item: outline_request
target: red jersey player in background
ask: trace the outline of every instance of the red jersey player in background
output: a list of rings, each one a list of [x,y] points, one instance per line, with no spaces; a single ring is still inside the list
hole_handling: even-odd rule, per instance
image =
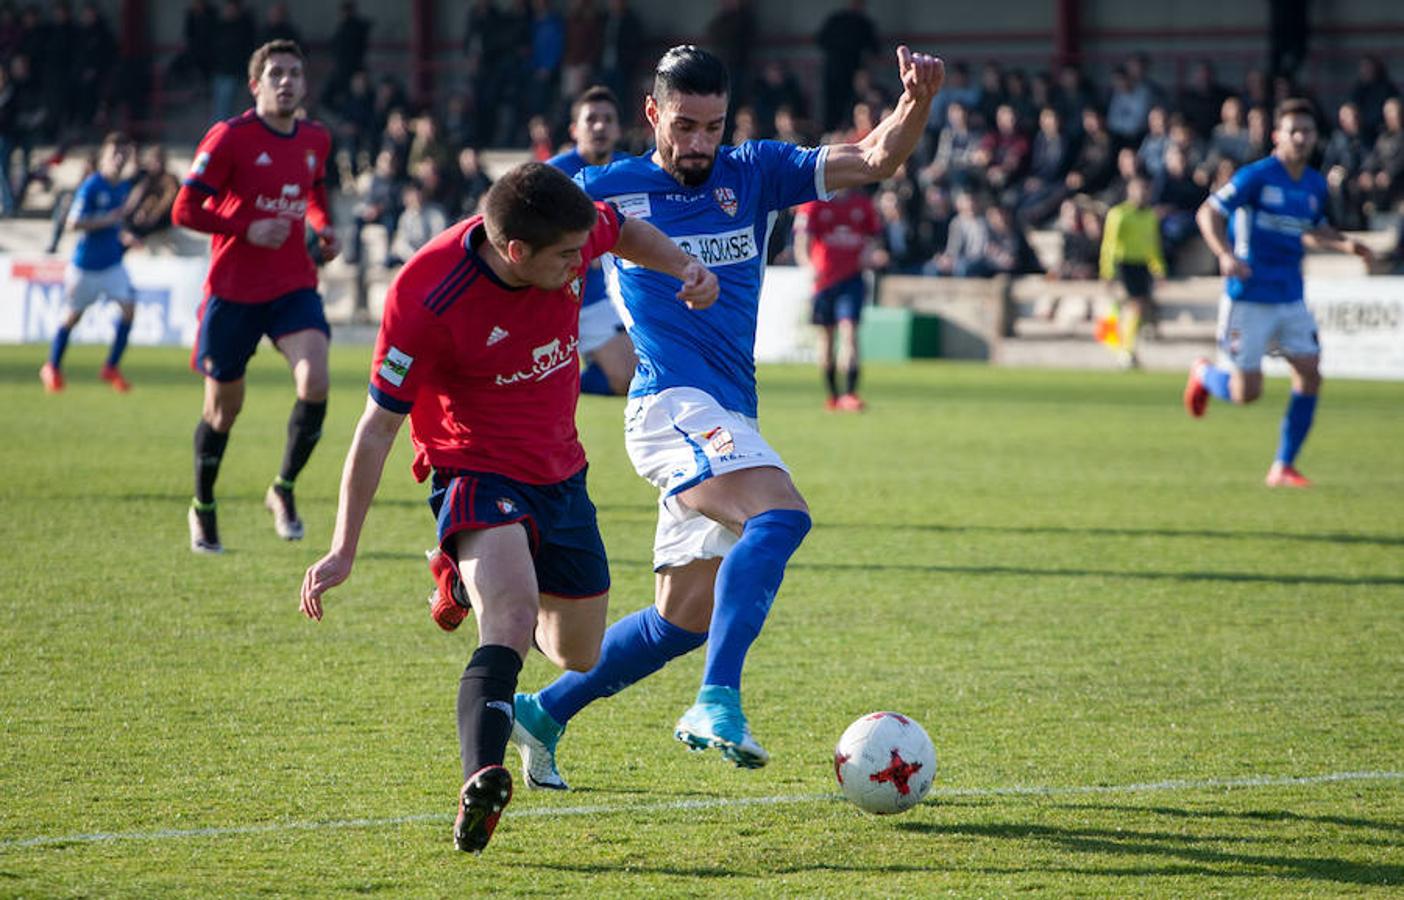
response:
[[[478,623],[478,644],[459,682],[457,717],[463,777],[453,838],[459,850],[478,852],[488,843],[513,786],[503,760],[513,722],[513,699],[524,656],[533,645],[559,667],[588,671],[598,658],[607,610],[609,571],[593,505],[586,490],[586,460],[574,424],[580,386],[579,325],[583,286],[591,261],[608,252],[681,280],[676,296],[657,300],[700,308],[711,305],[719,294],[716,277],[643,219],[624,219],[613,207],[594,202],[562,172],[542,163],[527,163],[502,176],[485,195],[484,212],[446,230],[413,256],[390,286],[374,356],[367,404],[348,450],[331,550],[305,573],[300,608],[308,618],[322,619],[322,595],[349,577],[362,528],[391,447],[406,414],[410,417],[416,479],[433,475],[430,504],[437,517],[439,554],[431,565],[440,587],[430,614],[446,631],[456,628],[470,612],[455,600],[465,594]]]
[[[190,171],[176,199],[172,214],[175,224],[211,234],[212,257],[192,364],[205,376],[204,410],[194,438],[195,497],[188,515],[192,551],[221,553],[213,489],[229,434],[244,400],[246,365],[265,333],[289,362],[298,396],[290,417],[281,470],[264,496],[278,535],[287,540],[299,540],[305,531],[294,506],[293,485],[320,437],[328,390],[328,348],[330,333],[317,289],[317,273],[305,240],[308,223],[316,231],[323,261],[333,259],[340,247],[330,224],[324,181],[331,136],[323,126],[298,116],[306,90],[302,51],[293,41],[279,40],[262,45],[249,60],[249,85],[255,108],[212,127],[200,143]]]
[[[863,272],[866,262],[882,265],[872,241],[881,228],[876,209],[866,193],[856,188],[839,193],[829,201],[815,201],[802,205],[797,212],[795,247],[798,260],[813,267],[815,277],[812,322],[823,330],[819,345],[819,365],[825,376],[828,393],[825,406],[830,410],[861,411],[865,406],[856,393],[860,367],[857,332],[866,293]],[[841,394],[837,384],[837,369],[840,364],[845,369],[845,387]],[[833,346],[836,329],[839,337],[838,361],[836,365]]]

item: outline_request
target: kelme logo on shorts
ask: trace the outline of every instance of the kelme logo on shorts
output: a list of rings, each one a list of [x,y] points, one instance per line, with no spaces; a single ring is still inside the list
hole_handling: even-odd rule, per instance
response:
[[[413,361],[412,357],[392,345],[388,350],[379,370],[380,377],[394,386],[401,386],[408,373]]]

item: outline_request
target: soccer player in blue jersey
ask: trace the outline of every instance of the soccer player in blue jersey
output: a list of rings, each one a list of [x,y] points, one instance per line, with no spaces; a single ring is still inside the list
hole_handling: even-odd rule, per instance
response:
[[[105,137],[99,151],[96,171],[84,180],[75,194],[68,223],[82,233],[65,274],[66,318],[53,337],[48,361],[41,367],[40,378],[48,392],[58,392],[65,388],[62,362],[72,330],[90,306],[104,299],[116,302],[120,311],[109,355],[100,372],[100,378],[119,392],[127,392],[131,386],[120,373],[119,364],[127,344],[135,313],[135,292],[123,261],[128,244],[136,240],[121,227],[133,181],[123,178],[124,171],[134,152],[134,143],[122,133],[112,132]]]
[[[1292,370],[1292,390],[1282,424],[1277,454],[1265,478],[1268,487],[1306,487],[1311,484],[1293,465],[1311,427],[1322,381],[1319,369],[1320,349],[1315,321],[1304,301],[1302,266],[1304,246],[1356,254],[1369,264],[1373,258],[1368,246],[1345,236],[1326,222],[1327,184],[1321,173],[1307,165],[1318,136],[1312,108],[1307,100],[1286,100],[1277,108],[1273,154],[1241,169],[1202,205],[1196,217],[1205,241],[1216,256],[1227,284],[1220,308],[1218,339],[1222,362],[1217,365],[1202,357],[1192,365],[1184,394],[1185,407],[1194,418],[1204,416],[1210,395],[1242,405],[1256,400],[1263,391],[1262,357],[1273,348],[1285,357]]]
[[[601,260],[591,263],[586,279],[580,316],[580,353],[587,363],[581,375],[581,393],[622,396],[627,390],[638,360],[633,345],[620,318],[607,297]],[[575,147],[548,160],[549,164],[573,176],[586,166],[598,166],[629,157],[616,149],[621,136],[619,103],[612,91],[602,86],[594,86],[583,92],[573,103],[570,130]]]
[[[808,509],[782,461],[758,432],[754,352],[757,311],[769,229],[779,211],[891,176],[916,146],[945,73],[941,60],[900,47],[897,52],[903,94],[892,113],[861,141],[809,149],[772,140],[721,147],[729,94],[727,69],[716,57],[690,45],[670,49],[659,62],[645,109],[657,146],[646,155],[583,171],[576,178],[593,198],[611,201],[624,215],[648,220],[718,275],[722,292],[716,305],[689,318],[669,315],[648,299],[676,291],[672,280],[617,261],[605,274],[622,296],[626,322],[640,358],[626,409],[625,446],[637,471],[661,490],[655,544],[656,604],[619,620],[605,634],[599,662],[587,673],[568,673],[537,694],[517,694],[514,733],[530,787],[566,789],[555,764],[555,748],[566,723],[591,701],[616,693],[706,642],[708,649],[696,703],[676,722],[675,737],[694,749],[713,748],[740,767],[762,767],[770,757],[751,734],[739,700],[742,664],[774,601],[788,561],[812,525]]]

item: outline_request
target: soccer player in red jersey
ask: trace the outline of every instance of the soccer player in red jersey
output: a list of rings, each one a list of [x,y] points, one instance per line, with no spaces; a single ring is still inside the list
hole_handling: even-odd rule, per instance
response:
[[[872,243],[881,226],[873,203],[861,189],[849,189],[826,201],[812,201],[801,206],[797,212],[795,247],[799,262],[811,264],[815,277],[812,322],[822,329],[819,351],[819,365],[825,376],[828,393],[826,405],[829,410],[860,411],[865,407],[856,392],[860,369],[857,331],[866,292],[862,271],[873,250]],[[837,369],[840,363],[845,371],[845,388],[841,394],[837,384]],[[833,345],[836,329],[839,338],[838,359],[836,364]]]
[[[348,451],[331,551],[307,570],[301,590],[301,611],[312,620],[323,617],[322,595],[349,577],[365,519],[393,441],[406,415],[410,417],[416,479],[432,476],[431,506],[437,518],[440,553],[456,572],[450,584],[441,583],[440,604],[464,592],[478,623],[479,642],[459,682],[457,717],[463,775],[454,839],[459,850],[478,852],[486,845],[511,794],[512,779],[502,763],[514,720],[513,698],[524,655],[534,645],[559,667],[584,671],[595,665],[605,625],[609,580],[605,551],[585,484],[586,462],[573,420],[579,393],[579,324],[582,288],[591,260],[607,252],[681,280],[675,301],[702,309],[717,299],[717,278],[651,225],[590,200],[564,173],[541,163],[527,163],[501,177],[485,195],[484,212],[449,228],[413,256],[391,285],[373,359],[368,401]],[[436,608],[434,619],[450,629],[468,613],[465,609],[450,624]]]
[[[256,105],[239,117],[214,125],[204,137],[172,210],[175,224],[211,234],[212,258],[192,363],[205,377],[203,413],[194,438],[195,497],[188,515],[192,551],[221,553],[213,488],[231,429],[244,400],[246,365],[265,333],[289,362],[298,396],[290,417],[282,468],[264,497],[280,538],[299,540],[305,531],[294,504],[293,485],[321,435],[328,390],[328,347],[330,332],[317,291],[317,273],[305,239],[308,223],[316,231],[322,260],[334,258],[340,247],[330,223],[324,177],[331,144],[329,132],[320,124],[300,118],[298,109],[307,91],[301,51],[296,42],[281,40],[267,43],[254,52],[249,63],[249,87]]]

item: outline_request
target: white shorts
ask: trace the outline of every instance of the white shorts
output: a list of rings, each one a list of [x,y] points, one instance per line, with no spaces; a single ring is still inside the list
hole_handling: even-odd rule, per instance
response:
[[[1289,303],[1271,303],[1235,301],[1225,296],[1221,298],[1218,327],[1218,341],[1221,359],[1240,371],[1259,371],[1263,355],[1271,353],[1288,357],[1320,356],[1320,349],[1314,317],[1302,300]]]
[[[103,299],[126,303],[134,302],[135,293],[127,271],[122,263],[100,270],[84,270],[70,263],[65,269],[65,295],[67,307],[73,311],[81,311]]]
[[[610,300],[605,299],[583,307],[580,314],[579,331],[580,342],[579,351],[582,355],[592,353],[625,329]]]
[[[788,472],[777,453],[762,439],[754,419],[723,409],[712,396],[696,388],[667,388],[658,394],[630,399],[625,408],[625,449],[638,474],[659,488],[659,519],[655,537],[653,565],[656,571],[697,560],[724,556],[738,537],[722,525],[677,502],[676,495],[714,476],[755,467],[774,467]]]

